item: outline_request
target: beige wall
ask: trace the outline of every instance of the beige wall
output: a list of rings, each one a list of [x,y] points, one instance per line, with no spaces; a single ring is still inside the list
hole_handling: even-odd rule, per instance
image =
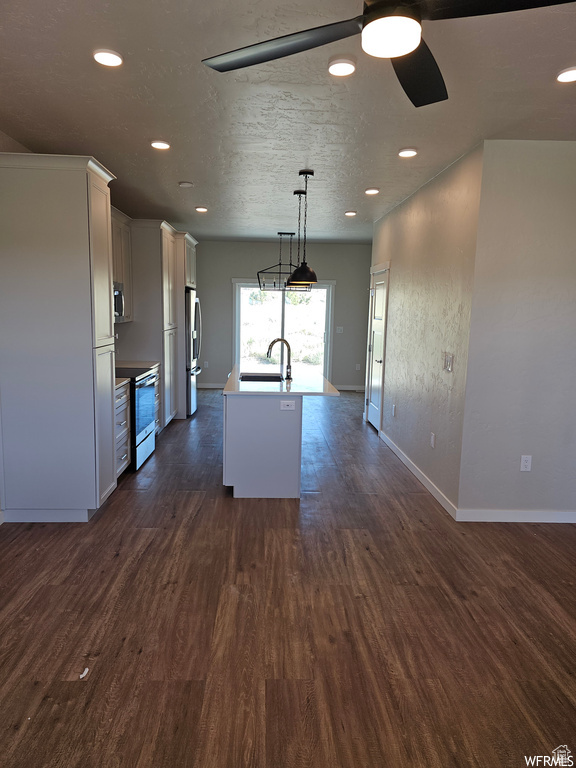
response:
[[[233,358],[233,278],[255,278],[258,270],[278,262],[278,242],[257,242],[207,241],[197,245],[197,268],[198,294],[202,303],[204,330],[201,363],[209,361],[209,369],[204,369],[199,378],[199,385],[223,385],[231,369]],[[345,328],[342,334],[333,333],[332,379],[335,385],[363,388],[365,362],[369,277],[371,246],[367,244],[336,244],[310,243],[307,250],[307,261],[315,270],[320,280],[335,280],[333,324]],[[356,364],[360,364],[360,371],[356,371]]]
[[[449,501],[456,505],[458,491],[473,273],[482,170],[482,149],[478,148],[465,158],[442,173],[375,225],[372,264],[390,261],[390,272],[383,417],[382,429],[385,436],[423,472]],[[454,373],[443,372],[444,352],[454,354]],[[430,446],[431,431],[436,435],[435,449]],[[392,416],[392,404],[396,404],[396,417]]]
[[[576,410],[573,403],[576,377],[576,142],[488,141],[485,146],[483,179],[475,273],[459,505],[462,510],[576,510]],[[533,455],[531,473],[519,472],[520,456]]]

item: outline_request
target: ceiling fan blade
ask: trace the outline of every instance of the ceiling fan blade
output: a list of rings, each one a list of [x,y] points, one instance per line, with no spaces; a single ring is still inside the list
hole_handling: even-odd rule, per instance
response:
[[[355,18],[306,30],[259,43],[209,58],[203,60],[204,64],[220,72],[230,71],[270,61],[288,56],[343,39],[361,32],[363,19],[362,15]]]
[[[443,77],[437,64],[427,44],[422,40],[417,48],[412,52],[404,56],[391,59],[394,70],[402,87],[413,104],[417,107],[446,100],[448,96]]]
[[[423,0],[423,2],[414,4],[419,6],[421,11],[421,19],[426,20],[436,20],[468,17],[518,11],[564,4],[573,0]]]

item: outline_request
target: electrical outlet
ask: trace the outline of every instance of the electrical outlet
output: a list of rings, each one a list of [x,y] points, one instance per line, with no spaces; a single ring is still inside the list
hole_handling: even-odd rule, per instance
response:
[[[356,364],[356,370],[359,371],[361,370],[361,366],[360,364]]]
[[[204,366],[202,366],[206,369],[210,368],[209,367],[209,363],[208,361],[204,361]]]
[[[280,403],[280,410],[285,411],[295,411],[295,401],[289,401],[281,400]]]
[[[435,448],[435,433],[431,432],[430,435],[430,446],[433,448]]]
[[[337,326],[336,329],[336,333],[338,334],[342,334],[344,329],[343,328],[342,326]]]
[[[392,416],[395,417],[396,415],[396,404],[393,404],[392,407]]]
[[[523,472],[530,472],[531,468],[532,456],[530,455],[522,455],[521,458],[520,470]]]

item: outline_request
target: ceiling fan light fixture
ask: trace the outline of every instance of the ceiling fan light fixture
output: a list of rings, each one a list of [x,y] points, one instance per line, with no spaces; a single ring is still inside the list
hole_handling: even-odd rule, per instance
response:
[[[356,64],[354,60],[349,57],[335,56],[330,59],[328,69],[330,74],[337,77],[345,77],[350,75],[356,70]]]
[[[100,49],[93,52],[93,58],[101,65],[109,67],[116,67],[122,65],[123,59],[121,55],[114,51],[106,49]]]
[[[362,48],[367,54],[379,58],[393,58],[403,56],[415,50],[420,45],[422,29],[419,21],[408,16],[392,15],[374,19],[366,24],[362,30],[361,41]]]
[[[557,76],[557,81],[565,83],[566,82],[576,82],[576,66],[574,66],[561,71]]]

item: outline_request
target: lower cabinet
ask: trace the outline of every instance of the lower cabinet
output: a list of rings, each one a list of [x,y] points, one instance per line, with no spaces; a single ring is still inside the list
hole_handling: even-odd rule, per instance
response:
[[[172,329],[163,332],[163,388],[164,392],[163,403],[164,406],[163,423],[164,427],[173,419],[176,414],[178,405],[177,396],[177,329]]]
[[[115,354],[113,345],[94,348],[95,405],[96,442],[97,488],[99,507],[116,487],[116,470],[115,455],[113,449],[115,438],[114,412],[111,410],[112,394],[115,388]]]
[[[131,436],[130,411],[130,384],[129,380],[124,380],[116,385],[115,396],[115,440],[116,474],[117,477],[127,468],[131,460],[131,450],[130,446]]]

